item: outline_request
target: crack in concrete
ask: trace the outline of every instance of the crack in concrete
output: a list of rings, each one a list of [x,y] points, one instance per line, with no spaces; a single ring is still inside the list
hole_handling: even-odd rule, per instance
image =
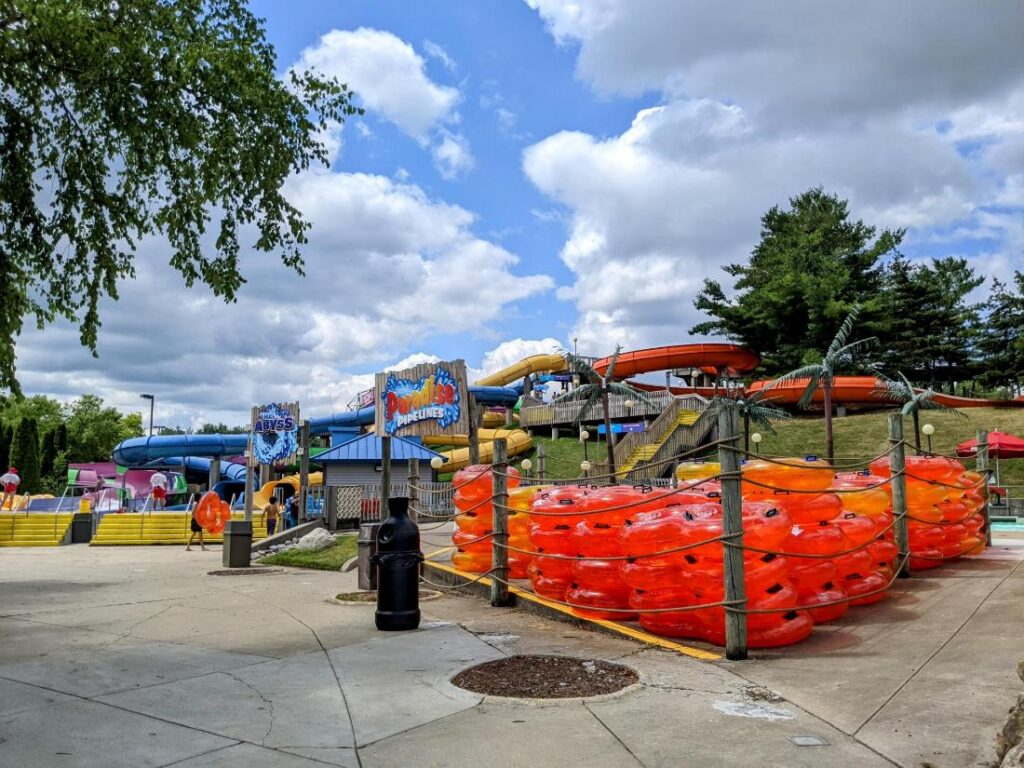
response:
[[[255,686],[229,671],[224,671],[223,674],[235,680],[248,688],[256,694],[268,707],[269,724],[260,742],[261,746],[266,746],[266,741],[273,729],[275,720],[274,706],[272,700],[268,698]]]
[[[584,709],[599,723],[642,768],[647,768],[647,764],[637,756],[629,746],[591,709],[587,702],[582,702]]]

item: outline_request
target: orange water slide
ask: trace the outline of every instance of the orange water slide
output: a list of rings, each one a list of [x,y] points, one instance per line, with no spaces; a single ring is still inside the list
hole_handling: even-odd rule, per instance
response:
[[[689,369],[699,368],[714,371],[726,371],[733,375],[748,373],[756,369],[760,361],[758,354],[743,346],[725,343],[707,343],[657,347],[621,353],[614,369],[615,378],[628,378],[638,374],[662,370]],[[607,357],[595,361],[593,368],[602,376],[608,368],[611,358]]]
[[[883,381],[872,376],[839,376],[834,378],[833,389],[833,402],[838,405],[870,405],[895,407],[895,403],[880,393],[885,389]],[[763,391],[773,404],[785,406],[796,406],[809,383],[809,379],[797,379],[773,385],[773,380],[754,381],[746,390],[750,393]],[[939,404],[954,408],[999,407],[1024,407],[1024,401],[1004,400],[993,400],[963,397],[937,393],[933,399]],[[821,405],[823,399],[823,393],[820,386],[812,398],[812,403]]]

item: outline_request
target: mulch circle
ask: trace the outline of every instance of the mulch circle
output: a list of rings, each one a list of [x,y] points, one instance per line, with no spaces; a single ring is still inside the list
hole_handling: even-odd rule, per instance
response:
[[[220,569],[207,572],[207,575],[216,576],[244,576],[267,575],[285,573],[283,568],[264,566],[248,566],[250,567],[238,568]]]
[[[336,594],[335,599],[341,602],[356,603],[376,603],[377,599],[377,591],[356,591]],[[440,592],[432,590],[419,590],[419,601],[423,602],[436,599],[442,596]]]
[[[451,680],[453,684],[464,689],[487,695],[518,698],[551,699],[593,697],[615,692],[639,682],[637,673],[629,667],[601,660],[545,655],[519,655],[480,664],[462,671]]]

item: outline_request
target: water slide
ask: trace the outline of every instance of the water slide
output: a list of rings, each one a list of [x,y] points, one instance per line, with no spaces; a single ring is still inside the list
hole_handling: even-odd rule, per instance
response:
[[[837,405],[864,406],[885,406],[894,407],[895,403],[880,393],[884,390],[884,381],[872,376],[840,376],[834,378],[833,389],[833,402]],[[802,396],[808,384],[809,379],[797,379],[772,386],[773,380],[754,381],[746,390],[751,393],[764,391],[774,404],[795,407]],[[1024,407],[1024,401],[972,398],[936,393],[933,399],[936,403],[956,409],[985,407],[1006,408],[1015,408]],[[812,403],[820,405],[823,401],[823,393],[819,387],[812,398]]]
[[[529,375],[537,373],[552,373],[566,370],[566,361],[563,355],[557,354],[539,354],[526,357],[514,364],[482,378],[476,382],[476,386],[505,386],[522,379]]]
[[[758,366],[760,359],[756,353],[743,346],[725,343],[703,343],[699,344],[676,345],[643,349],[620,354],[614,370],[615,379],[623,379],[644,373],[665,370],[688,369],[701,369],[709,372],[728,371],[732,376],[751,372]],[[592,367],[603,376],[611,363],[611,356],[596,361]]]

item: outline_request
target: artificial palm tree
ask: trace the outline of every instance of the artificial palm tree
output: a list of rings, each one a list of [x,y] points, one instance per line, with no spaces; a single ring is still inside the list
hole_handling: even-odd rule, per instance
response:
[[[861,308],[855,304],[850,310],[820,362],[806,365],[783,375],[771,382],[765,389],[770,389],[784,382],[807,379],[808,384],[798,404],[799,408],[808,408],[819,386],[822,390],[825,422],[826,459],[831,463],[834,458],[834,446],[832,424],[832,398],[833,382],[836,369],[860,352],[877,345],[878,341],[876,337],[871,337],[852,342],[848,341]]]
[[[902,372],[897,371],[895,380],[879,372],[878,376],[882,385],[876,390],[876,394],[898,403],[904,403],[900,413],[904,417],[911,416],[913,420],[915,452],[920,456],[921,450],[919,415],[921,410],[935,410],[953,414],[966,419],[967,415],[957,409],[946,406],[934,400],[936,392],[930,388],[924,389],[917,389]]]
[[[771,421],[791,418],[790,414],[781,408],[770,404],[771,398],[764,390],[751,393],[747,393],[735,398],[718,396],[713,397],[709,402],[705,413],[717,419],[718,413],[727,408],[735,409],[743,422],[744,442],[744,451],[749,455],[751,422],[773,434],[777,433]]]
[[[552,404],[571,401],[585,401],[575,420],[577,427],[581,424],[599,400],[602,406],[608,456],[609,472],[613,485],[616,481],[616,469],[613,444],[611,438],[611,424],[609,406],[609,393],[635,398],[648,405],[654,405],[646,394],[623,382],[613,380],[615,368],[621,351],[621,346],[617,346],[604,375],[599,374],[586,359],[565,350],[558,351],[566,359],[568,370],[580,378],[580,385],[569,392],[552,399]]]

